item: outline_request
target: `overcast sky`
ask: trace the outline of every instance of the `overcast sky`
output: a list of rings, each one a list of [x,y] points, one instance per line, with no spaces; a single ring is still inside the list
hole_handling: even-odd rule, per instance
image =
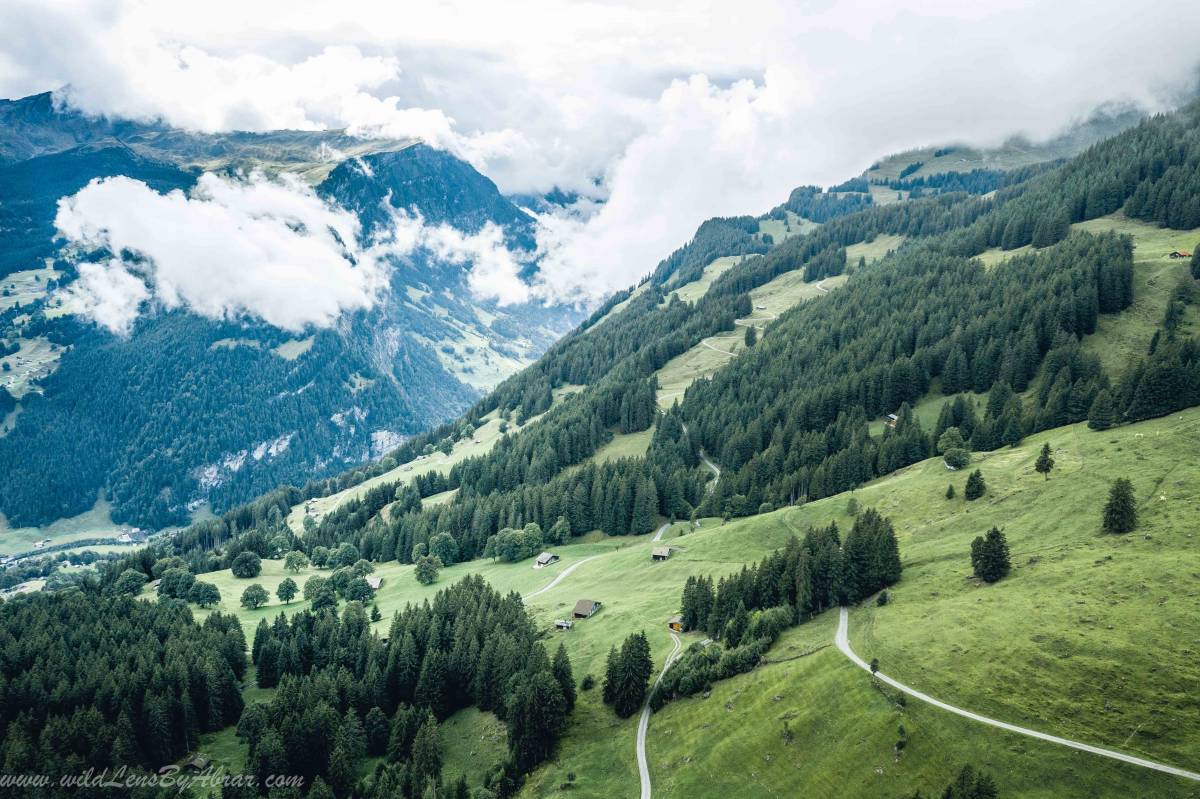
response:
[[[701,220],[714,215],[764,212],[800,183],[831,183],[861,172],[875,157],[914,146],[946,142],[995,143],[1017,132],[1045,138],[1107,101],[1127,101],[1155,110],[1172,106],[1196,81],[1200,4],[1191,0],[1132,2],[767,2],[550,2],[289,2],[209,0],[203,3],[45,0],[1,0],[0,95],[12,97],[64,87],[67,101],[88,112],[164,120],[198,130],[346,127],[365,134],[417,136],[469,159],[508,192],[541,192],[557,186],[605,199],[603,209],[583,221],[549,220],[541,238],[549,257],[533,296],[591,299],[633,281],[689,237]]]

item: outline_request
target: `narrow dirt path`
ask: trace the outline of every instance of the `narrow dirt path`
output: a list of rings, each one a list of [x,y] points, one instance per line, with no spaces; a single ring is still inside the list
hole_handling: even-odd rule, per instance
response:
[[[1200,782],[1200,774],[1176,767],[1159,763],[1134,756],[1080,742],[1051,735],[990,718],[943,702],[905,685],[879,672],[875,672],[874,676],[883,682],[911,696],[941,709],[983,724],[1127,763]],[[851,650],[848,639],[848,611],[844,606],[840,611],[839,624],[835,639],[835,643],[839,650],[862,669],[870,671],[870,666]],[[645,790],[645,779],[643,779],[643,797],[649,796]]]
[[[665,660],[663,668],[647,695],[638,724],[636,744],[636,754],[641,786],[641,799],[651,799],[652,789],[648,766],[645,751],[645,743],[649,719],[651,714],[650,700],[666,672],[679,655],[682,647],[682,643],[678,635],[672,632],[673,648]]]
[[[720,349],[708,343],[708,339],[705,339],[700,342],[704,347],[717,352],[731,357],[735,357],[735,353]]]
[[[658,529],[655,535],[652,540],[652,542],[657,542],[661,540],[662,536],[670,526],[670,522],[664,522]]]
[[[591,560],[600,555],[593,555],[572,564],[566,568],[550,582],[541,588],[522,596],[525,600],[535,597],[555,587],[576,569]]]

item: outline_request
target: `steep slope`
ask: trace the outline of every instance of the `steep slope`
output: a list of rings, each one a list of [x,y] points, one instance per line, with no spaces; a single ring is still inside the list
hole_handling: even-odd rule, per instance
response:
[[[16,465],[0,475],[0,508],[7,526],[41,525],[90,510],[100,494],[110,501],[114,520],[152,528],[179,523],[204,506],[220,511],[284,483],[328,475],[383,454],[404,439],[458,414],[476,397],[532,361],[581,317],[570,306],[506,305],[475,297],[468,285],[472,261],[445,263],[424,249],[392,264],[387,295],[372,310],[345,316],[335,328],[290,335],[255,320],[213,321],[183,312],[145,312],[128,338],[116,337],[71,314],[55,291],[76,278],[78,253],[60,252],[53,225],[58,202],[96,178],[120,175],[143,181],[154,191],[189,190],[203,169],[286,169],[316,180],[320,196],[361,215],[365,239],[390,222],[386,202],[466,236],[496,224],[512,247],[532,248],[533,220],[502,196],[494,184],[461,160],[420,145],[352,139],[337,133],[196,134],[152,124],[93,119],[56,107],[46,95],[0,106],[0,115],[10,123],[0,135],[6,165],[0,166],[0,267],[4,296],[0,305],[1,387],[20,401],[15,409],[5,408],[0,437],[0,463]]]
[[[158,192],[189,188],[194,184],[196,176],[169,163],[140,156],[126,145],[114,139],[107,139],[59,152],[0,167],[0,278],[14,271],[39,267],[56,253],[53,222],[59,199],[74,194],[95,178],[123,175],[144,182]]]

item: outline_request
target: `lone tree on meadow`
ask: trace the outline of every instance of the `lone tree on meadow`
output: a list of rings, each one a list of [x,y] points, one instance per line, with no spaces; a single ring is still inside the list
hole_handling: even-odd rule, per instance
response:
[[[976,537],[971,544],[971,559],[974,575],[988,583],[993,583],[1003,578],[1009,573],[1011,565],[1009,549],[1004,535],[997,527],[993,527],[984,537]]]
[[[964,491],[965,500],[972,501],[981,497],[986,493],[986,485],[981,470],[977,469],[968,476]]]
[[[955,498],[956,494],[955,489],[953,484],[949,484],[945,493],[945,497],[947,500],[951,500]]]
[[[276,590],[277,597],[286,604],[289,604],[292,599],[298,594],[298,586],[292,578],[285,578],[278,586]]]
[[[241,597],[241,605],[250,610],[254,610],[265,604],[269,601],[269,595],[265,588],[261,585],[256,583],[251,585],[246,588]]]
[[[1118,478],[1111,487],[1103,515],[1103,528],[1106,533],[1121,534],[1129,532],[1135,529],[1137,525],[1137,511],[1131,482],[1125,478]]]
[[[246,579],[256,577],[261,573],[261,561],[259,557],[255,552],[246,550],[240,553],[236,556],[232,562],[231,567],[232,574],[236,577]]]
[[[1035,463],[1035,470],[1043,474],[1046,480],[1048,480],[1049,474],[1055,465],[1055,461],[1051,454],[1051,449],[1048,442],[1044,444],[1039,456]]]

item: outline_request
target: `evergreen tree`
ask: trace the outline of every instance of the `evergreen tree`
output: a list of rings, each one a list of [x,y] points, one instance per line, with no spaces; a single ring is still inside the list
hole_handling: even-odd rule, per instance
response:
[[[972,501],[984,496],[986,492],[986,485],[981,470],[977,469],[969,475],[964,492],[965,500]]]
[[[633,504],[631,527],[630,532],[635,535],[645,534],[653,531],[655,510],[657,506],[657,493],[653,481],[649,478],[644,478],[638,482]]]
[[[1046,480],[1048,480],[1049,474],[1055,464],[1055,460],[1052,456],[1049,442],[1043,444],[1044,445],[1035,463],[1035,470],[1043,474]]]
[[[413,775],[422,783],[427,779],[440,780],[442,761],[442,751],[437,722],[432,719],[427,719],[418,729],[413,740],[411,764]]]
[[[757,339],[757,329],[752,325],[747,324],[744,339],[745,345],[748,349],[756,345]]]
[[[612,704],[615,711],[620,718],[627,718],[639,710],[645,698],[652,670],[652,662],[649,645],[644,632],[629,635],[625,640],[619,652],[610,654],[605,677],[604,694],[606,703]]]
[[[1137,510],[1131,482],[1125,478],[1119,478],[1112,484],[1103,514],[1103,529],[1106,533],[1119,534],[1127,533],[1135,529],[1137,525]]]
[[[955,498],[955,489],[953,484],[949,484],[945,493],[945,497],[947,500],[951,500]]]
[[[1104,430],[1115,426],[1119,420],[1119,414],[1110,389],[1102,389],[1098,394],[1088,413],[1088,427],[1095,430]]]
[[[1011,564],[1009,551],[1006,540],[1002,532],[994,526],[984,537],[977,537],[973,540],[971,550],[971,558],[974,575],[988,583],[993,583],[1001,579],[1009,573]]]
[[[564,644],[560,643],[559,647],[556,651],[552,665],[552,672],[555,679],[559,684],[565,701],[566,712],[570,712],[574,707],[576,700],[576,691],[571,664]]]

